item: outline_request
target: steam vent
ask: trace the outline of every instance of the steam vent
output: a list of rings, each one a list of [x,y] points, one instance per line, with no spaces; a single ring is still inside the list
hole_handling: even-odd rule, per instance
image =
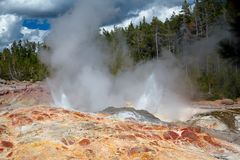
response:
[[[177,160],[220,160],[238,160],[240,156],[239,121],[230,126],[213,115],[217,115],[217,111],[193,116],[193,118],[186,122],[175,122],[167,123],[160,120],[148,112],[143,110],[136,110],[132,108],[118,108],[110,107],[98,113],[86,113],[50,106],[51,101],[49,93],[47,89],[43,83],[13,83],[9,84],[4,84],[4,90],[2,86],[0,100],[1,104],[0,125],[0,160],[64,160],[72,159],[76,160],[83,159],[93,159],[126,160],[130,159],[139,160]],[[219,111],[219,116],[222,113],[228,114],[233,113],[232,116],[239,117],[239,110],[229,110]],[[38,102],[46,102],[42,105]]]

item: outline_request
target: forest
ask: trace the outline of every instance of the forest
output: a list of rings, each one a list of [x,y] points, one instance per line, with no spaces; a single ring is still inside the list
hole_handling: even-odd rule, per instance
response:
[[[10,48],[4,48],[2,52],[0,52],[0,78],[3,79],[7,80],[32,81],[40,81],[44,79],[48,76],[48,71],[46,66],[39,60],[40,49],[46,47],[44,46],[46,45],[33,42],[30,42],[26,40],[24,41],[21,40],[17,42],[13,42]]]
[[[239,53],[240,49],[240,15],[238,2],[233,0],[196,0],[194,5],[190,5],[187,0],[182,3],[182,9],[179,14],[173,13],[171,17],[163,22],[156,17],[153,17],[151,22],[147,22],[144,16],[138,25],[131,24],[127,27],[116,27],[111,31],[104,30],[99,36],[106,40],[110,45],[112,57],[114,57],[113,61],[109,66],[110,72],[114,75],[118,74],[123,69],[128,68],[128,63],[126,59],[131,59],[134,65],[158,59],[164,58],[165,51],[169,53],[177,60],[177,64],[184,72],[184,79],[193,89],[198,91],[198,94],[192,93],[192,99],[206,99],[231,98],[235,99],[240,97],[240,57]],[[0,79],[24,81],[22,80],[40,81],[45,79],[51,73],[44,64],[40,61],[39,54],[41,54],[41,50],[50,49],[45,43],[41,44],[25,40],[12,43],[11,47],[3,49],[0,53]]]

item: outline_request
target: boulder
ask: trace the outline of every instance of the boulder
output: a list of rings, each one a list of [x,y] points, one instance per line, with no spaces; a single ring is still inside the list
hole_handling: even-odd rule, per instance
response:
[[[145,110],[137,110],[133,108],[125,107],[119,108],[113,107],[109,107],[99,112],[105,114],[110,114],[111,116],[112,117],[122,119],[129,120],[133,120],[145,122],[156,123],[165,123],[159,119],[152,114]]]
[[[240,131],[240,115],[236,115],[238,116],[235,116],[235,125],[238,131]]]
[[[221,104],[226,105],[234,105],[234,101],[231,99],[223,99],[219,102],[221,102]]]
[[[211,129],[223,131],[225,130],[229,130],[228,129],[227,125],[223,123],[223,122],[211,115],[207,115],[205,116],[199,116],[195,117],[191,120],[193,125],[195,126],[199,126],[199,127]]]
[[[240,97],[236,99],[237,104],[240,104]]]
[[[6,82],[6,80],[0,79],[0,84],[5,84]]]

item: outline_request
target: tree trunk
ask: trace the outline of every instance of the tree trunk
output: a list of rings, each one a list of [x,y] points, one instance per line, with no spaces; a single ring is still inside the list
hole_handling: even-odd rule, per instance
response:
[[[11,78],[13,81],[15,79],[12,73],[11,68],[9,63],[8,67]]]
[[[159,57],[159,53],[158,42],[158,30],[156,25],[155,34],[155,39],[156,51],[157,61]]]
[[[196,35],[198,38],[199,34],[199,23],[198,22],[199,18],[198,15],[199,17],[198,12],[199,12],[198,9],[198,0],[196,0],[195,3],[195,23]]]
[[[208,15],[206,7],[205,8],[205,31],[206,29],[205,33],[207,40],[209,37],[209,30],[208,19]]]

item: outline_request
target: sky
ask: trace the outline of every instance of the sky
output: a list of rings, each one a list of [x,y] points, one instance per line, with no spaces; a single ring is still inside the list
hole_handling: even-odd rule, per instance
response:
[[[43,42],[49,33],[51,33],[52,22],[57,18],[65,14],[73,8],[76,3],[82,0],[0,0],[0,49],[9,46],[14,40],[27,39],[31,41],[39,42]],[[104,28],[110,30],[115,26],[127,26],[131,21],[134,24],[138,24],[141,19],[145,16],[146,20],[149,21],[151,20],[153,16],[157,16],[160,20],[164,21],[166,18],[171,16],[173,12],[179,13],[181,6],[183,0],[112,0],[114,6],[118,11],[116,15],[110,21],[103,25]]]

